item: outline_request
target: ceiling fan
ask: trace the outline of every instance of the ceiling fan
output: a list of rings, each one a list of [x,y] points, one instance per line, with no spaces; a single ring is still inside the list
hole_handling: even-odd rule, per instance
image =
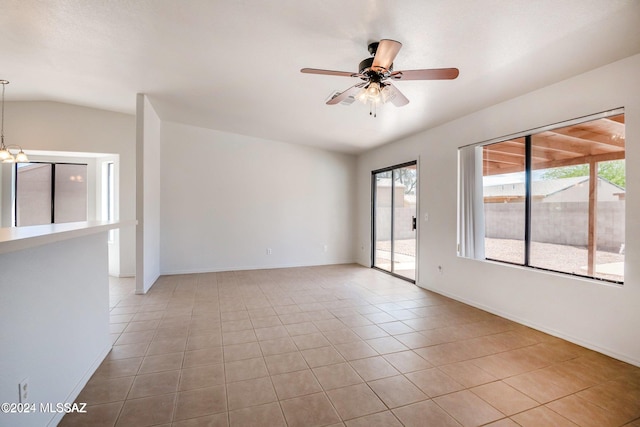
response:
[[[367,58],[360,62],[357,72],[336,71],[310,68],[304,68],[299,71],[303,73],[361,78],[364,81],[354,85],[342,92],[338,93],[326,102],[327,105],[336,105],[350,97],[350,96],[370,105],[370,114],[375,117],[376,105],[390,102],[398,107],[406,105],[410,101],[390,82],[394,80],[448,80],[457,78],[460,71],[456,68],[425,69],[398,71],[393,71],[393,62],[402,45],[399,41],[383,39],[378,42],[369,43],[368,49],[372,57]]]

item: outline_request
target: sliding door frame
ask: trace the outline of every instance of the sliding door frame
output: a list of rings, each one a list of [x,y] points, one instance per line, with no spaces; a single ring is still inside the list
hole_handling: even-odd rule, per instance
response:
[[[418,160],[411,161],[375,170],[371,172],[371,268],[375,269],[415,284],[416,280],[412,279],[394,272],[393,263],[394,263],[395,241],[394,230],[395,226],[395,177],[394,170],[415,165],[416,170],[416,197],[418,192],[419,181]],[[380,173],[388,172],[391,171],[391,221],[390,234],[391,256],[391,267],[389,271],[383,269],[375,265],[376,253],[376,204],[377,200],[376,189],[376,175]],[[416,211],[415,215],[416,227],[416,251],[415,264],[416,278],[417,280],[417,265],[418,229],[417,225],[419,221],[417,221],[418,215],[418,203],[416,203]],[[416,198],[416,202],[419,200]]]

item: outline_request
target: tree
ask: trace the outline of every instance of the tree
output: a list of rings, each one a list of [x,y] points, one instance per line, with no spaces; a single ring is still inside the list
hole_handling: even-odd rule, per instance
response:
[[[405,186],[405,194],[413,194],[415,187],[417,183],[417,179],[416,168],[406,167],[398,169],[399,173],[396,178],[398,182]]]
[[[626,188],[625,162],[624,160],[616,160],[614,161],[598,162],[598,176],[607,180],[623,188]],[[553,179],[574,177],[585,176],[589,175],[589,164],[582,164],[580,165],[560,167],[547,170],[542,174],[542,179]]]

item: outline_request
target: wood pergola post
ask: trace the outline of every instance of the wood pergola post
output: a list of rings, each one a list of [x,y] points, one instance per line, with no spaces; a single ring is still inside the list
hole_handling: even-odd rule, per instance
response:
[[[597,182],[598,178],[597,163],[592,160],[589,163],[589,193],[588,216],[588,275],[593,276],[595,272],[596,258],[597,232]]]

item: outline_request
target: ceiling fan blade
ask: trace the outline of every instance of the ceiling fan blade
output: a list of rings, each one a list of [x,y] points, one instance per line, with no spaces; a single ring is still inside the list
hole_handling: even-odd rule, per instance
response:
[[[392,64],[402,45],[400,42],[394,40],[384,39],[380,40],[371,68],[375,71],[385,71],[389,70]]]
[[[433,80],[454,79],[458,77],[460,71],[456,68],[443,68],[439,69],[424,69],[416,70],[396,71],[392,72],[390,78],[398,80]]]
[[[368,84],[368,82],[363,82],[355,85],[347,89],[331,99],[325,103],[328,105],[335,105],[341,102],[350,96],[355,94],[362,88]]]
[[[303,73],[313,74],[328,75],[336,76],[355,77],[360,77],[362,74],[351,72],[337,71],[320,69],[308,68],[304,68],[300,70]]]
[[[393,85],[389,83],[386,87],[390,88],[389,89],[388,101],[395,105],[396,107],[400,107],[405,105],[409,103],[409,99],[403,94]]]

